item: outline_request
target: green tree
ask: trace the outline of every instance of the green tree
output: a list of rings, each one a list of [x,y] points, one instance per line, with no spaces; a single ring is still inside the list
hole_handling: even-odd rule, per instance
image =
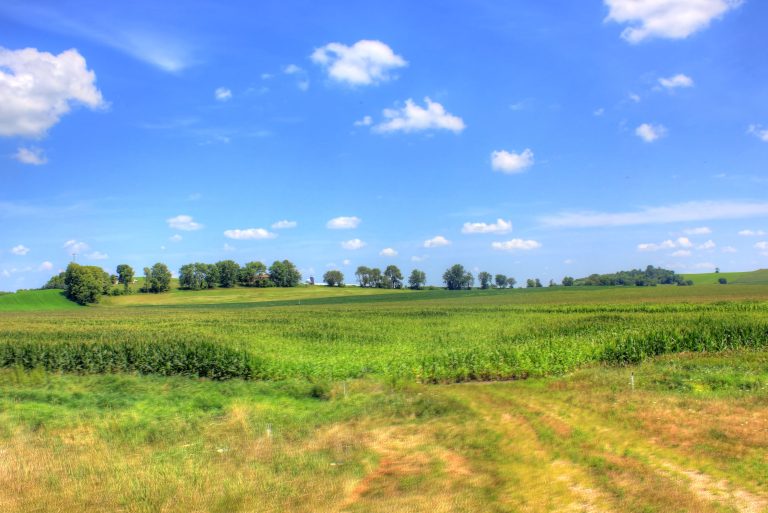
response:
[[[464,267],[460,264],[455,264],[445,271],[443,275],[443,280],[449,290],[454,290],[467,289],[471,288],[474,282],[474,278],[472,274],[466,271]]]
[[[535,280],[535,287],[540,288],[543,286],[541,282],[537,277]]]
[[[478,274],[478,278],[480,282],[481,289],[489,289],[493,282],[493,278],[491,274],[487,272],[483,271]]]
[[[387,284],[389,288],[393,288],[398,289],[402,288],[403,282],[403,276],[400,270],[397,266],[393,265],[388,265],[384,272],[384,276],[389,280]]]
[[[371,269],[366,266],[359,266],[356,271],[355,275],[360,287],[366,288],[370,286],[370,275]]]
[[[83,305],[98,302],[102,294],[109,290],[109,275],[99,267],[95,266],[81,266],[74,262],[69,264],[65,272],[64,283],[65,281],[65,294],[71,300]]]
[[[126,264],[121,264],[117,266],[116,271],[118,279],[118,283],[123,285],[126,291],[130,288],[134,278],[134,270],[130,265]]]
[[[548,287],[555,287],[556,285],[555,281],[552,279],[551,278],[548,284]]]
[[[276,260],[269,269],[270,279],[277,287],[297,287],[302,278],[300,273],[293,263],[288,260],[284,260],[281,262]]]
[[[565,276],[562,281],[562,285],[567,287],[575,285],[574,284],[574,278],[569,276]]]
[[[510,288],[514,288],[514,287],[516,284],[517,283],[515,278],[511,277],[507,279],[507,287]]]
[[[237,283],[240,270],[239,264],[232,260],[223,260],[225,261],[220,261],[215,264],[218,272],[218,282],[221,287],[228,288],[234,287]]]
[[[502,274],[496,274],[494,278],[495,284],[497,288],[505,288],[507,284],[507,276],[506,276]]]
[[[416,290],[420,290],[426,283],[426,275],[422,270],[414,269],[411,273],[408,280],[409,284],[409,288]]]
[[[370,287],[379,288],[383,288],[384,284],[382,277],[383,276],[381,270],[378,268],[371,268],[369,273],[369,277]]]
[[[50,278],[46,284],[41,288],[45,289],[58,289],[65,290],[66,288],[65,280],[66,272],[62,272]]]
[[[534,279],[530,279],[530,278],[526,280],[526,288],[534,288],[536,285],[536,283]]]
[[[241,285],[251,287],[267,287],[273,285],[269,278],[266,265],[259,261],[246,263],[240,270],[238,281]]]
[[[323,276],[323,280],[330,288],[335,286],[340,287],[344,285],[344,277],[342,272],[338,270],[328,270]]]
[[[170,271],[165,264],[158,262],[151,267],[153,268],[145,268],[145,291],[156,293],[165,292],[170,290],[170,284],[172,276]]]

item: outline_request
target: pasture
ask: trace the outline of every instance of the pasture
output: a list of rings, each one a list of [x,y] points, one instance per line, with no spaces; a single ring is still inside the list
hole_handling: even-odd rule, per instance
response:
[[[623,511],[768,512],[768,287],[760,285],[704,285],[691,287],[514,289],[479,291],[381,291],[352,288],[239,289],[114,297],[97,306],[33,311],[34,294],[0,311],[0,488],[0,511]]]

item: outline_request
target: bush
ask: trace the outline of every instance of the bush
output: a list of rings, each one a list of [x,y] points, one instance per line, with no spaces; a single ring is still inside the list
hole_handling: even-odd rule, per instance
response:
[[[727,278],[721,277],[718,279],[718,283],[723,285],[726,284],[727,284]]]

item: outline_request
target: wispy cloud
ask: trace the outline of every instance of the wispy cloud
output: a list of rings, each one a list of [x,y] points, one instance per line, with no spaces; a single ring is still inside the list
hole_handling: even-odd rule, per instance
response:
[[[768,217],[768,202],[742,201],[693,201],[668,206],[648,207],[633,212],[566,212],[554,215],[544,216],[539,219],[542,225],[547,227],[570,228],[579,228],[621,226],[652,224],[665,224],[679,222],[692,222],[722,219],[734,219]]]
[[[492,249],[504,251],[516,251],[520,250],[527,251],[540,248],[541,244],[540,242],[533,240],[516,239],[500,242],[493,242],[491,245]]]
[[[178,72],[188,67],[196,62],[195,51],[189,39],[182,37],[167,27],[174,25],[154,25],[145,17],[126,14],[125,10],[118,15],[106,8],[79,10],[80,18],[74,18],[69,11],[50,3],[45,6],[33,5],[28,2],[7,2],[0,6],[0,13],[19,23],[51,32],[84,38],[112,48],[167,72]]]

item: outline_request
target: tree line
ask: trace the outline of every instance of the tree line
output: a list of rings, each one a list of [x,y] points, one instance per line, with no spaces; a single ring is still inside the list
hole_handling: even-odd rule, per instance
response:
[[[179,270],[179,288],[193,290],[210,289],[219,286],[225,288],[230,288],[238,285],[246,287],[294,287],[298,286],[302,278],[301,274],[293,263],[288,260],[276,261],[268,268],[264,263],[257,261],[247,263],[242,267],[236,262],[232,260],[223,260],[214,264],[196,263],[185,264]]]
[[[179,271],[179,288],[189,290],[211,289],[217,287],[229,288],[234,286],[253,287],[297,287],[303,278],[295,265],[288,260],[276,261],[269,267],[258,261],[249,262],[242,266],[232,260],[224,260],[211,264],[197,262],[183,265]],[[97,266],[84,266],[71,262],[65,271],[52,277],[42,288],[47,289],[63,289],[68,298],[80,304],[97,303],[102,295],[131,294],[135,275],[133,268],[126,264],[119,264],[114,275]],[[563,278],[561,285],[566,287],[577,286],[653,286],[661,284],[688,285],[694,284],[673,271],[649,265],[645,270],[636,269],[608,274],[593,274],[585,278],[575,279],[569,276]],[[402,289],[407,285],[400,269],[395,265],[389,265],[384,270],[362,266],[356,269],[355,276],[360,287],[369,288]],[[160,293],[170,290],[172,274],[165,264],[159,262],[150,267],[144,267],[144,282],[138,291],[146,293]],[[443,282],[448,290],[472,289],[475,285],[475,276],[460,264],[455,264],[447,269],[442,276]],[[514,288],[516,284],[515,278],[483,271],[477,274],[480,289],[499,288]],[[426,274],[418,269],[413,269],[407,281],[408,288],[415,290],[423,289],[426,284]],[[328,270],[322,280],[329,286],[344,286],[344,274],[338,270]],[[526,279],[526,288],[544,287],[538,278]],[[557,286],[554,280],[550,280],[549,287]]]

